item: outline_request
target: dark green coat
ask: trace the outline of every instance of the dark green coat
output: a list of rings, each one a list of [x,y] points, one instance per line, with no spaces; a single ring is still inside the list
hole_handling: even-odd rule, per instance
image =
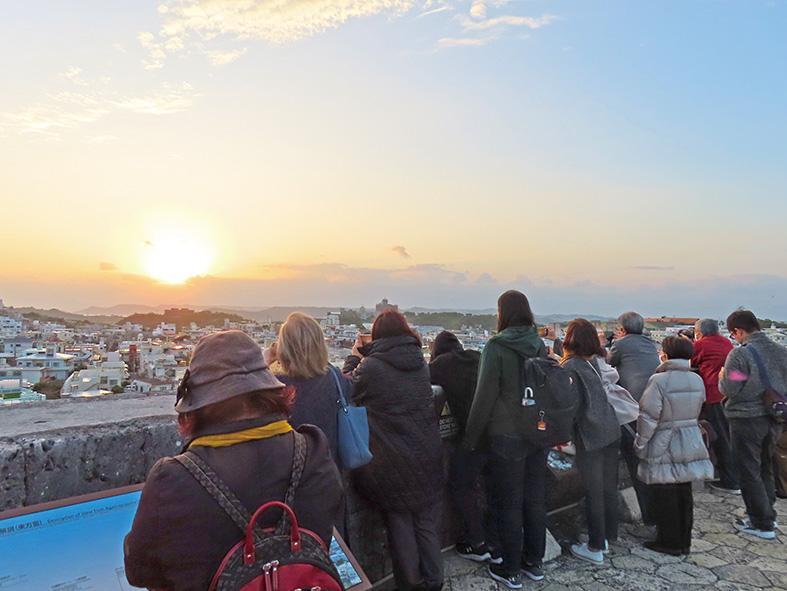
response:
[[[464,442],[465,447],[476,449],[482,445],[487,437],[499,435],[521,434],[521,422],[518,420],[521,414],[522,384],[522,371],[523,361],[528,358],[546,356],[546,348],[535,327],[509,327],[491,338],[486,345],[482,353],[476,390],[467,425]]]

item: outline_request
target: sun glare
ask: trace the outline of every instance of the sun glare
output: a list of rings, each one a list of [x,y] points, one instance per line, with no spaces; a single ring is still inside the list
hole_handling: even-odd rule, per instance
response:
[[[142,261],[143,267],[147,275],[163,283],[172,284],[181,284],[193,277],[206,274],[210,269],[214,256],[213,246],[203,237],[191,235],[183,231],[173,229],[162,233],[145,242]]]

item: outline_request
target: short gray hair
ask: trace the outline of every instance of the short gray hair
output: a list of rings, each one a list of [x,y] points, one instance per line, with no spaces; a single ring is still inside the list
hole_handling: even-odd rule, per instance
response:
[[[695,325],[695,332],[699,332],[704,336],[713,336],[719,334],[719,324],[717,320],[706,318],[704,318],[697,321]]]
[[[622,314],[618,317],[617,321],[627,334],[642,334],[644,329],[644,320],[642,316],[636,312],[630,311]]]

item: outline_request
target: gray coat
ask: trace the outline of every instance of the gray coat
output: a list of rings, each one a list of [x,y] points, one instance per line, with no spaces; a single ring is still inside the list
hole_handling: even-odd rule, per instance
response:
[[[787,391],[787,348],[773,342],[763,332],[756,332],[749,336],[746,346],[737,348],[730,352],[724,366],[724,378],[720,378],[719,390],[726,398],[724,408],[727,418],[751,418],[765,416],[769,413],[763,401],[765,385],[749,348],[755,347],[763,361],[773,388],[783,393]]]
[[[620,377],[619,384],[629,391],[636,400],[640,399],[651,376],[659,364],[658,350],[655,344],[649,337],[639,334],[629,334],[614,341],[609,353],[609,363],[617,369]]]
[[[647,484],[671,484],[714,479],[714,471],[698,425],[698,417],[705,399],[705,391],[702,379],[691,371],[690,361],[675,359],[661,364],[649,381],[640,401],[640,414],[637,424],[637,434],[634,445],[639,460],[638,479]]]
[[[579,407],[575,421],[575,442],[578,446],[587,451],[598,450],[608,446],[620,438],[620,429],[616,414],[612,406],[608,402],[606,392],[602,383],[598,366],[595,360],[587,361],[578,357],[571,357],[562,363],[565,368],[572,370],[578,383],[581,394]]]

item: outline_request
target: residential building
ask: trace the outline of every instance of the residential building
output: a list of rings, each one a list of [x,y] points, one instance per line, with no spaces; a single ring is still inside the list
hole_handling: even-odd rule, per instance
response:
[[[119,352],[111,352],[106,355],[106,360],[99,363],[92,367],[74,372],[64,383],[61,392],[61,397],[95,396],[111,393],[113,388],[123,385],[128,377],[126,364],[121,358]]]
[[[23,327],[21,319],[12,316],[0,315],[0,338],[12,338],[22,333]]]
[[[45,379],[66,380],[73,370],[73,356],[56,352],[54,345],[49,345],[44,349],[32,349],[16,359],[16,367],[21,370],[21,378],[25,381],[35,384]]]
[[[21,379],[0,379],[0,406],[8,404],[12,404],[26,402],[37,402],[46,400],[46,396],[31,389],[26,387]]]

